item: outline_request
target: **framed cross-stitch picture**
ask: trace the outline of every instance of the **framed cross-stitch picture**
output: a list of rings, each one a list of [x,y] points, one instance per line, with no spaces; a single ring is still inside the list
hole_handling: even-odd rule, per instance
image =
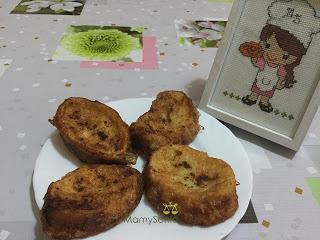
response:
[[[320,99],[320,0],[235,0],[224,36],[218,51],[201,100],[200,107],[217,118],[294,150],[298,150],[318,108]]]

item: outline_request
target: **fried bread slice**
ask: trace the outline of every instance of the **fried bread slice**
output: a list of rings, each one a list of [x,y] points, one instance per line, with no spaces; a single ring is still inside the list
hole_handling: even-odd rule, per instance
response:
[[[97,101],[91,101],[87,99],[78,97],[72,97],[65,100],[58,108],[53,120],[49,120],[58,130],[67,147],[82,161],[89,163],[120,163],[125,164],[129,162],[126,159],[130,145],[130,138],[128,125],[124,122],[116,111],[110,107]]]
[[[143,190],[143,182],[141,173],[131,167],[123,165],[101,165],[92,164],[85,165],[65,175],[61,180],[51,183],[44,198],[44,205],[41,211],[41,220],[44,232],[52,239],[66,239],[82,238],[97,234],[111,228],[126,218],[136,207],[140,201]]]
[[[236,191],[236,182],[234,173],[232,169],[227,163],[222,160],[209,157],[206,153],[198,151],[187,146],[181,145],[164,146],[153,153],[143,173],[145,185],[145,193],[146,197],[151,204],[158,212],[162,213],[166,204],[170,206],[176,205],[177,211],[175,217],[177,221],[189,225],[210,226],[224,221],[234,215],[238,207],[238,203]]]
[[[177,91],[165,91],[158,94],[156,98],[152,103],[150,110],[139,117],[137,121],[131,124],[130,129],[130,134],[134,148],[141,154],[148,158],[152,152],[160,148],[160,147],[172,144],[187,144],[191,142],[200,130],[199,119],[199,115],[198,111],[194,106],[191,99],[186,96],[183,92]]]

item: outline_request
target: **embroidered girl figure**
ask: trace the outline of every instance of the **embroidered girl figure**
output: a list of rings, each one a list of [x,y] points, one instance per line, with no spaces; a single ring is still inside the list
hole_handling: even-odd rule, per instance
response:
[[[309,46],[312,40],[312,36],[320,31],[320,26],[319,19],[316,15],[315,11],[307,1],[303,0],[277,0],[272,3],[268,10],[270,17],[267,24],[262,30],[260,34],[260,40],[259,45],[251,46],[255,43],[245,43],[240,45],[240,50],[243,55],[250,57],[253,64],[258,70],[256,77],[251,87],[251,93],[242,98],[242,102],[250,106],[256,104],[260,96],[259,106],[262,111],[268,112],[272,112],[273,108],[269,100],[274,96],[275,90],[281,90],[285,88],[292,88],[296,81],[294,77],[294,69],[299,65]],[[254,49],[251,54],[248,48]]]

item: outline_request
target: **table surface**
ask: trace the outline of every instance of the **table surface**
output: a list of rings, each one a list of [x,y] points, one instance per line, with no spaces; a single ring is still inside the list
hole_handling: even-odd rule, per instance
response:
[[[20,1],[16,0],[0,0],[0,60],[11,59],[12,61],[0,79],[0,143],[2,155],[0,169],[0,240],[23,239],[43,239],[41,228],[37,221],[38,208],[35,204],[31,182],[34,164],[44,142],[54,130],[47,121],[54,113],[58,105],[68,96],[81,96],[105,102],[118,99],[155,96],[159,91],[170,89],[183,90],[198,104],[216,52],[215,48],[183,47],[179,46],[174,26],[174,19],[186,19],[197,20],[207,18],[227,18],[232,5],[223,1],[193,0],[178,1],[160,0],[103,0],[87,1],[80,16],[23,14],[9,14]],[[251,215],[256,215],[257,220],[239,224],[227,238],[229,240],[253,240],[262,239],[301,240],[316,239],[320,234],[320,206],[307,182],[311,179],[319,180],[320,162],[320,112],[318,111],[300,150],[296,153],[271,142],[236,128],[229,126],[234,133],[241,141],[248,152],[254,170],[254,182]],[[127,70],[81,69],[78,61],[48,61],[57,47],[63,32],[70,24],[77,25],[98,25],[141,26],[145,27],[144,35],[157,37],[159,69],[153,70]]]

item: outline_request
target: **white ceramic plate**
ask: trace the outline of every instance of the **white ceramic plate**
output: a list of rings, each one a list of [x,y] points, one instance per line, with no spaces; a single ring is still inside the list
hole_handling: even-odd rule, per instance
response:
[[[138,206],[127,220],[113,228],[100,234],[86,239],[95,240],[99,240],[106,239],[110,240],[127,239],[129,235],[131,239],[148,240],[160,240],[164,239],[179,240],[192,240],[196,239],[207,240],[216,240],[221,239],[229,234],[235,227],[245,213],[251,197],[252,191],[252,172],[249,160],[245,151],[238,139],[227,128],[214,118],[200,110],[200,124],[204,127],[190,146],[194,148],[206,152],[211,156],[223,159],[231,165],[235,173],[237,181],[241,184],[237,188],[239,207],[234,216],[222,223],[211,227],[194,227],[186,226],[173,222],[165,222],[158,218],[156,213],[143,198]],[[67,150],[57,132],[54,132],[46,142],[39,155],[34,168],[33,183],[35,197],[38,207],[42,209],[43,203],[43,198],[50,183],[58,180],[67,173],[77,168],[82,163],[76,157]],[[112,107],[118,111],[125,122],[129,124],[137,119],[140,115],[149,110],[152,100],[151,98],[141,98],[137,99],[127,99],[107,103]],[[143,166],[143,160],[139,158],[135,166],[141,173]]]

